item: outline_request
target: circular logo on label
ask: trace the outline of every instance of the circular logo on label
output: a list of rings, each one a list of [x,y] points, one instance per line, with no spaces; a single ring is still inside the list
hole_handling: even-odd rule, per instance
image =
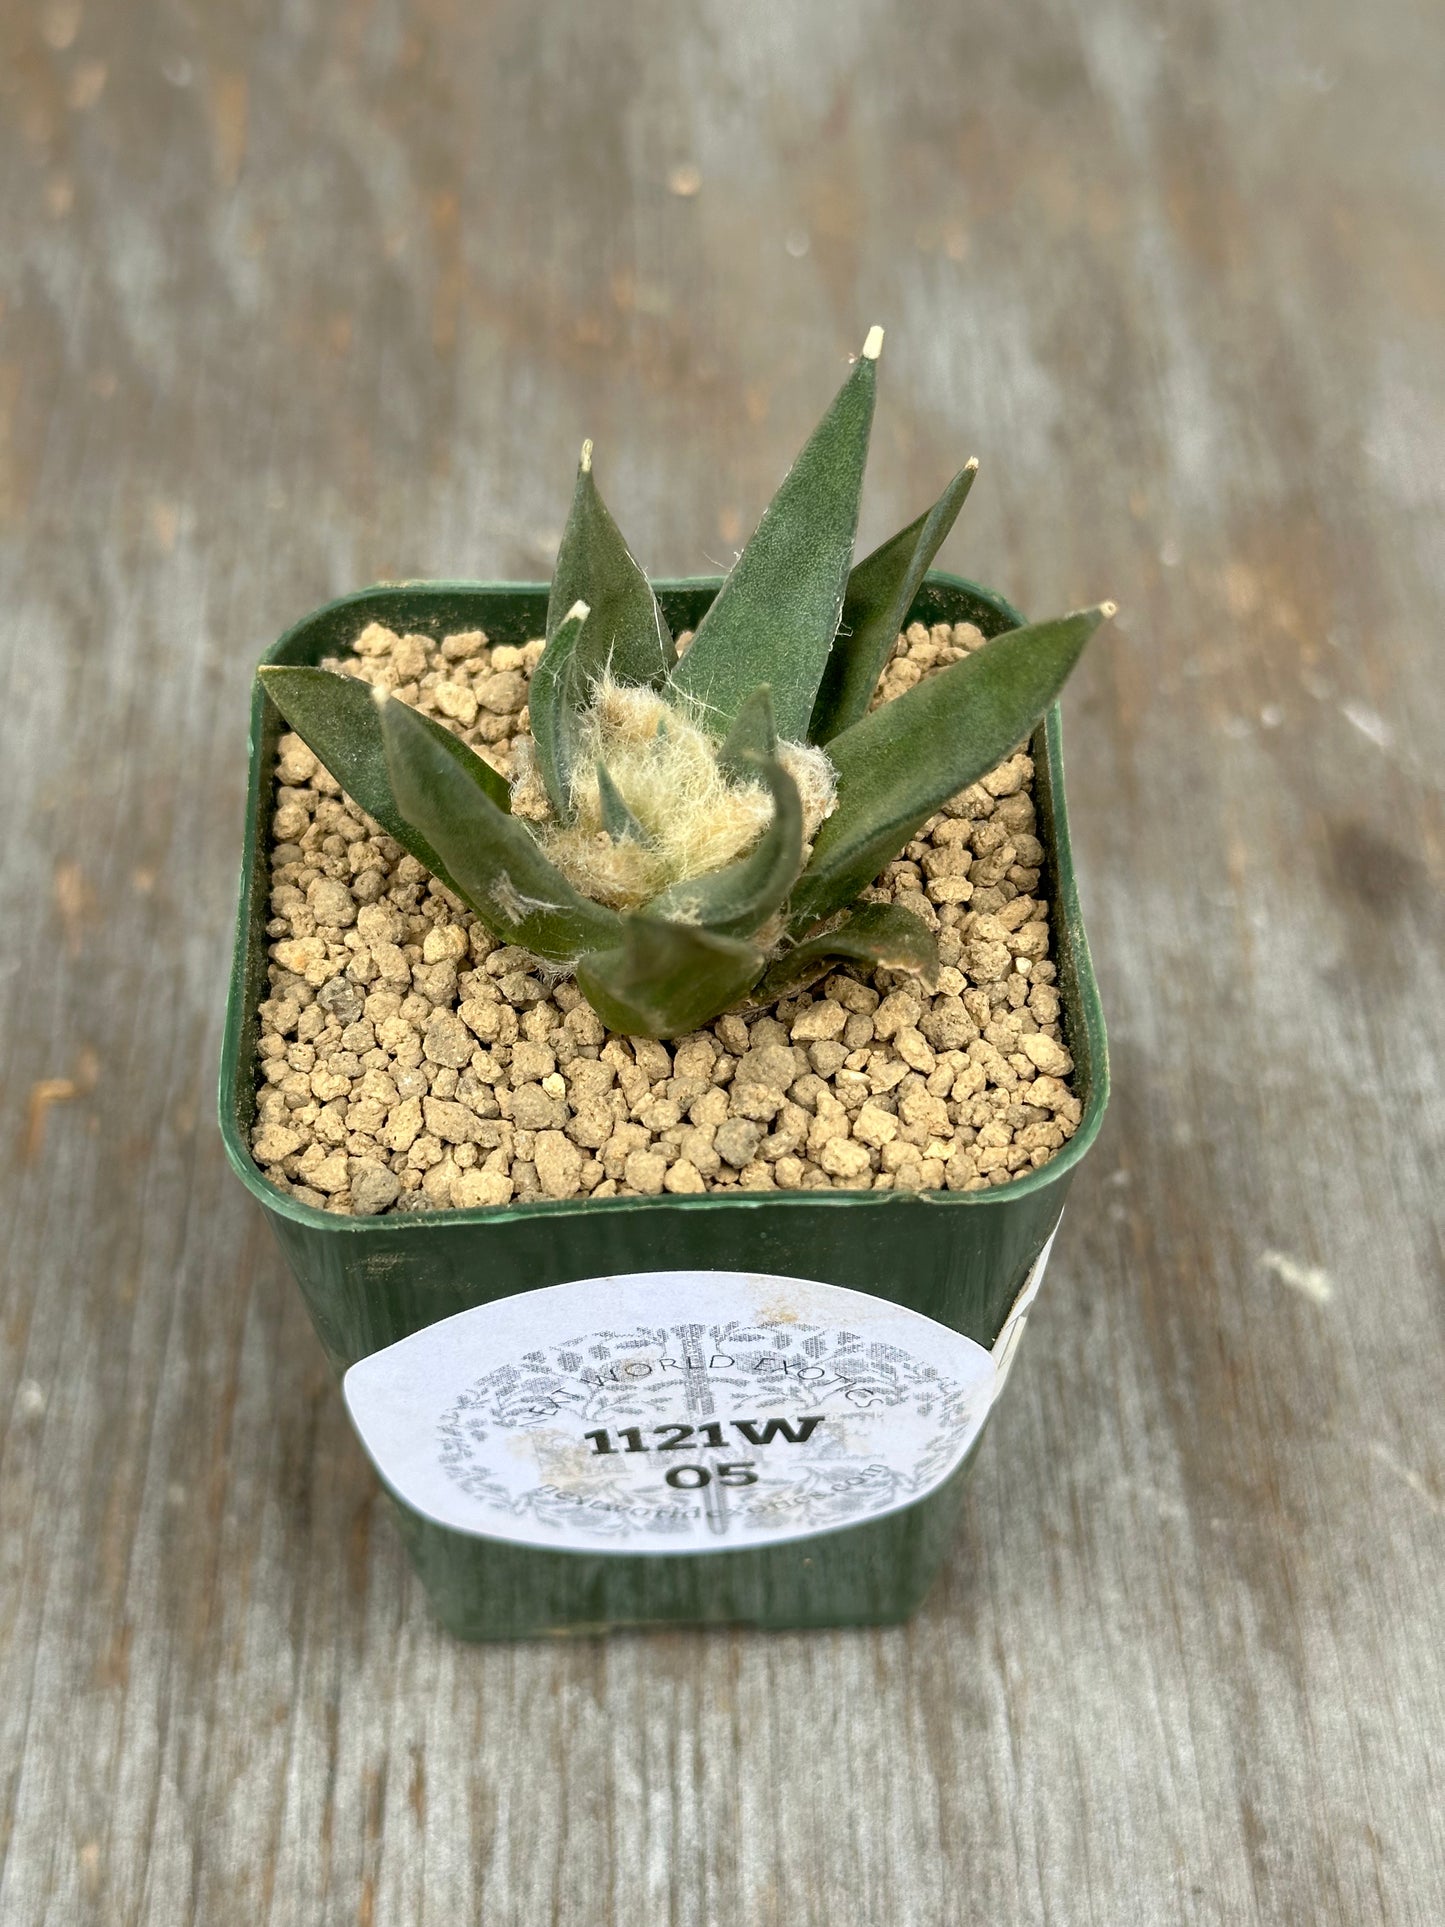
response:
[[[987,1414],[996,1376],[991,1355],[969,1338],[885,1300],[826,1284],[750,1273],[693,1271],[596,1278],[522,1294],[456,1315],[359,1362],[346,1376],[345,1393],[355,1424],[383,1476],[407,1505],[446,1526],[522,1543],[597,1552],[695,1552],[764,1544],[836,1530],[911,1504],[943,1482],[966,1455]]]

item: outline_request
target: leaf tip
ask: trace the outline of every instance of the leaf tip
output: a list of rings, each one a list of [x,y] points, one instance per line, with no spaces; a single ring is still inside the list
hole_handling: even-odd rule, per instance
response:
[[[862,348],[862,357],[875,362],[881,355],[885,330],[875,323],[869,330]]]
[[[582,473],[587,474],[591,472],[594,442],[589,438],[584,440],[581,447],[579,466]]]
[[[384,710],[391,699],[389,691],[383,686],[379,684],[373,684],[371,690],[371,697],[378,711]]]
[[[564,620],[570,622],[575,620],[584,621],[591,613],[590,605],[580,598],[572,606],[568,611]]]
[[[1106,600],[1097,605],[1098,615],[1104,620],[1112,619],[1117,613],[1118,606],[1113,600]]]
[[[972,455],[964,465],[963,472],[967,474],[971,474],[976,473],[979,467],[979,458]]]

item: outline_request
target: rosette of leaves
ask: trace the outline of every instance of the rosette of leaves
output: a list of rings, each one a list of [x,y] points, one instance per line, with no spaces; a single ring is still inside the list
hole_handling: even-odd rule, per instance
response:
[[[875,328],[681,655],[651,589],[599,494],[586,444],[549,596],[545,649],[529,689],[530,741],[522,737],[511,783],[439,723],[357,679],[318,669],[275,665],[260,671],[269,696],[346,792],[504,941],[525,947],[559,974],[571,973],[606,1024],[623,1033],[668,1037],[692,1031],[742,1001],[764,1004],[817,978],[838,959],[936,978],[937,948],[927,926],[905,908],[858,898],[944,802],[1004,759],[1045,713],[1110,604],[1012,630],[876,708],[873,693],[928,568],[970,489],[977,463],[963,467],[933,506],[854,567],[852,559],[883,331]]]

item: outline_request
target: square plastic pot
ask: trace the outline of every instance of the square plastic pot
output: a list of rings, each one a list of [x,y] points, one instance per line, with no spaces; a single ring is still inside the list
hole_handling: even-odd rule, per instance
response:
[[[848,1287],[914,1310],[990,1348],[1057,1220],[1076,1167],[1098,1132],[1109,1089],[1105,1032],[1075,887],[1064,802],[1059,711],[1053,709],[1034,738],[1035,787],[1058,979],[1083,1116],[1077,1133],[1049,1164],[1000,1187],[970,1193],[804,1192],[534,1202],[474,1210],[343,1218],[299,1203],[270,1185],[250,1157],[259,1004],[267,994],[268,849],[280,715],[258,690],[253,703],[241,895],[220,1082],[220,1123],[230,1163],[270,1220],[337,1377],[358,1360],[458,1312],[515,1294],[579,1279],[664,1270],[742,1270]],[[485,1639],[646,1624],[748,1623],[771,1628],[894,1622],[916,1609],[939,1570],[955,1524],[972,1453],[944,1483],[907,1508],[843,1529],[753,1548],[667,1555],[545,1549],[448,1529],[393,1498],[405,1542],[438,1616],[459,1637]],[[431,637],[481,627],[493,642],[520,643],[543,632],[547,589],[540,585],[421,583],[375,587],[328,604],[293,627],[264,660],[305,665],[347,650],[368,621]],[[993,635],[1023,621],[998,595],[938,572],[928,576],[910,617],[925,622],[968,620]],[[659,599],[675,631],[695,626],[719,585],[716,579],[659,584]]]

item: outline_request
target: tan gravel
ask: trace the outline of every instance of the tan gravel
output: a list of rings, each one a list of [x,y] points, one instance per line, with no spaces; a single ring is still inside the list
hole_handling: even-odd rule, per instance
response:
[[[1020,752],[951,801],[866,894],[904,903],[938,933],[943,967],[935,994],[899,973],[842,970],[769,1010],[729,1013],[694,1035],[666,1043],[609,1034],[572,982],[551,985],[527,951],[496,943],[454,897],[351,804],[297,735],[279,741],[271,855],[270,994],[261,1006],[254,1156],[270,1181],[300,1200],[342,1215],[500,1205],[516,1200],[770,1189],[983,1189],[1045,1164],[1077,1129],[1082,1109],[1072,1090],[1040,875],[1030,756]],[[439,717],[507,774],[541,643],[492,647],[480,630],[434,639],[369,625],[356,640],[355,656],[334,664]],[[881,680],[880,701],[984,643],[971,625],[911,626]]]

